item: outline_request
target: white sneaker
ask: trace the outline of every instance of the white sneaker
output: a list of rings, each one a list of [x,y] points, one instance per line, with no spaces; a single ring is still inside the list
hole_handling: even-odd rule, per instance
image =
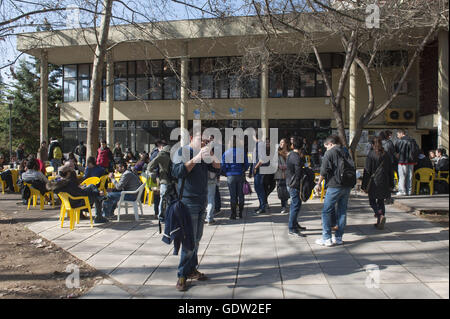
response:
[[[343,245],[342,237],[334,237],[333,235],[332,242],[335,245]]]
[[[329,247],[333,246],[333,242],[329,239],[325,240],[325,241],[321,238],[315,241],[316,244],[322,246]]]

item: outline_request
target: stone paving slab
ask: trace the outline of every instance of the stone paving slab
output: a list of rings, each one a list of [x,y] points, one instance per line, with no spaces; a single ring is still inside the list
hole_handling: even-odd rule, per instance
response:
[[[62,229],[59,220],[59,209],[48,209],[44,212],[35,212],[37,217],[29,219],[27,227],[47,239],[110,276],[111,280],[105,280],[92,289],[84,298],[174,298],[178,299],[221,298],[370,298],[449,298],[449,238],[448,229],[415,216],[391,205],[387,206],[387,221],[385,229],[381,231],[373,227],[374,219],[366,196],[357,196],[350,199],[343,246],[329,247],[316,246],[315,240],[321,237],[321,209],[323,204],[316,198],[303,204],[299,216],[299,223],[307,228],[305,238],[288,236],[287,228],[288,214],[280,214],[280,205],[275,192],[269,196],[270,212],[257,216],[252,213],[257,208],[257,199],[254,193],[246,198],[246,206],[243,219],[229,220],[229,206],[215,217],[217,224],[211,226],[205,225],[203,237],[199,247],[199,269],[209,275],[210,280],[202,282],[192,282],[189,290],[183,293],[175,290],[177,271],[180,256],[173,255],[173,246],[162,243],[152,206],[144,205],[144,216],[136,223],[133,214],[122,215],[120,222],[115,221],[90,227],[89,221],[82,220],[71,232],[66,221]],[[379,282],[376,287],[368,288],[365,282],[370,274],[365,267],[372,264],[379,268]],[[406,200],[421,200],[423,206],[432,206],[437,197],[424,197]],[[221,190],[224,202],[228,195],[226,186],[222,181]],[[22,219],[27,220],[31,212],[27,212]]]

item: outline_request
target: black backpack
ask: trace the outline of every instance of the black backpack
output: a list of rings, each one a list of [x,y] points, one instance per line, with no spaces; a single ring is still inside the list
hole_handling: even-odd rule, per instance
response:
[[[306,202],[310,197],[315,186],[315,177],[314,173],[310,168],[306,167],[305,167],[303,168],[302,169],[302,176],[300,180],[300,199],[304,202]]]
[[[411,163],[417,163],[420,152],[420,149],[417,143],[414,139],[411,138],[408,142],[409,149],[408,162]]]
[[[336,172],[336,180],[338,184],[344,187],[348,187],[353,188],[356,183],[356,171],[355,166],[353,161],[350,157],[349,154],[342,150],[338,151],[338,162]]]

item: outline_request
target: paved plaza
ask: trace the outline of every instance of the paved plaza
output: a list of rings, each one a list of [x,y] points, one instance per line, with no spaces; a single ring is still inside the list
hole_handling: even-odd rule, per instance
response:
[[[353,195],[350,202],[343,246],[321,247],[313,243],[321,236],[321,211],[322,205],[317,198],[302,205],[299,221],[301,225],[307,227],[306,238],[289,236],[287,227],[288,215],[279,214],[280,205],[275,192],[269,197],[271,212],[258,216],[253,215],[257,200],[255,193],[246,197],[246,209],[242,220],[229,220],[229,199],[226,183],[222,179],[221,188],[223,206],[222,211],[216,216],[217,224],[212,226],[205,225],[199,252],[199,270],[207,274],[211,279],[203,282],[192,282],[187,292],[178,292],[175,288],[177,269],[180,256],[173,256],[173,246],[162,243],[158,228],[158,223],[153,217],[153,207],[144,206],[144,216],[136,223],[131,209],[130,215],[122,215],[120,222],[115,221],[91,228],[88,221],[81,221],[74,231],[70,231],[68,221],[61,230],[57,209],[40,212],[35,209],[29,214],[45,214],[46,218],[29,221],[28,228],[108,275],[82,298],[214,298],[368,298],[372,299],[419,298],[449,298],[449,229],[427,221],[393,205],[387,206],[387,222],[384,230],[376,230],[373,225],[375,219],[369,208],[367,197]],[[433,196],[434,201],[448,205],[448,196]],[[417,202],[431,201],[429,197],[416,197]]]

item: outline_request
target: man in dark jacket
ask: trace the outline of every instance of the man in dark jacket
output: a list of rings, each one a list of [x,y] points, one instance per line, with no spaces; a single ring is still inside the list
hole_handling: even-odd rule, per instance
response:
[[[103,197],[100,193],[95,185],[90,185],[85,188],[81,188],[78,184],[78,182],[75,171],[68,165],[64,165],[59,171],[61,178],[51,181],[47,183],[47,189],[52,191],[57,194],[57,193],[64,192],[74,197],[87,196],[89,197],[89,201],[90,205],[95,204],[95,208],[96,214],[94,221],[96,223],[105,223],[109,220],[101,216],[102,210],[101,199],[102,201]],[[85,202],[82,200],[74,200],[68,199],[73,209],[74,208],[84,206]],[[85,215],[80,215],[81,218]]]
[[[21,143],[17,149],[16,151],[16,155],[17,159],[19,162],[23,160],[24,158],[25,160],[25,153],[24,149],[25,145],[24,143]]]
[[[197,270],[198,262],[197,254],[199,245],[203,232],[204,222],[206,213],[207,197],[208,167],[213,167],[220,170],[220,161],[215,156],[211,156],[211,151],[210,147],[202,145],[201,133],[191,134],[190,135],[190,144],[183,147],[178,150],[173,160],[172,171],[172,176],[178,179],[178,193],[182,195],[182,202],[188,209],[191,215],[195,245],[195,249],[192,251],[186,250],[183,246],[178,269],[178,280],[176,286],[177,290],[182,291],[187,289],[187,279],[204,280],[208,278]],[[197,153],[194,157],[194,149]]]
[[[80,141],[79,145],[77,145],[74,151],[75,154],[79,156],[79,161],[84,168],[86,165],[86,150],[87,152],[86,146],[85,146],[83,141]]]
[[[338,171],[339,162],[345,160],[351,161],[348,154],[340,144],[340,137],[332,135],[323,142],[327,150],[322,161],[319,180],[315,188],[316,192],[320,192],[322,181],[325,179],[327,190],[322,211],[322,238],[316,240],[316,244],[323,246],[343,245],[342,237],[346,223],[347,208],[351,187],[343,185],[339,180]],[[332,212],[336,213],[337,228],[334,239],[331,235],[331,226],[330,217]]]
[[[159,145],[164,147],[159,151],[157,156],[150,162],[147,168],[147,174],[149,179],[151,174],[151,173],[158,169],[159,181],[159,191],[158,216],[159,218],[159,213],[162,212],[162,207],[163,199],[168,187],[171,182],[170,163],[170,147],[163,142]]]
[[[414,165],[416,164],[417,160],[412,158],[411,157],[412,150],[416,141],[407,135],[405,129],[399,129],[397,132],[398,139],[395,144],[395,151],[397,155],[398,161],[398,175],[399,181],[398,185],[399,189],[397,195],[406,196],[404,195],[410,196],[412,193],[412,185]]]
[[[301,227],[297,222],[298,215],[301,207],[302,202],[300,198],[300,182],[302,175],[302,168],[304,164],[304,159],[300,157],[300,149],[302,144],[299,140],[295,139],[292,144],[293,146],[293,151],[290,152],[287,158],[286,181],[291,200],[289,220],[288,224],[289,234],[294,236],[305,237],[305,235],[300,232]]]

